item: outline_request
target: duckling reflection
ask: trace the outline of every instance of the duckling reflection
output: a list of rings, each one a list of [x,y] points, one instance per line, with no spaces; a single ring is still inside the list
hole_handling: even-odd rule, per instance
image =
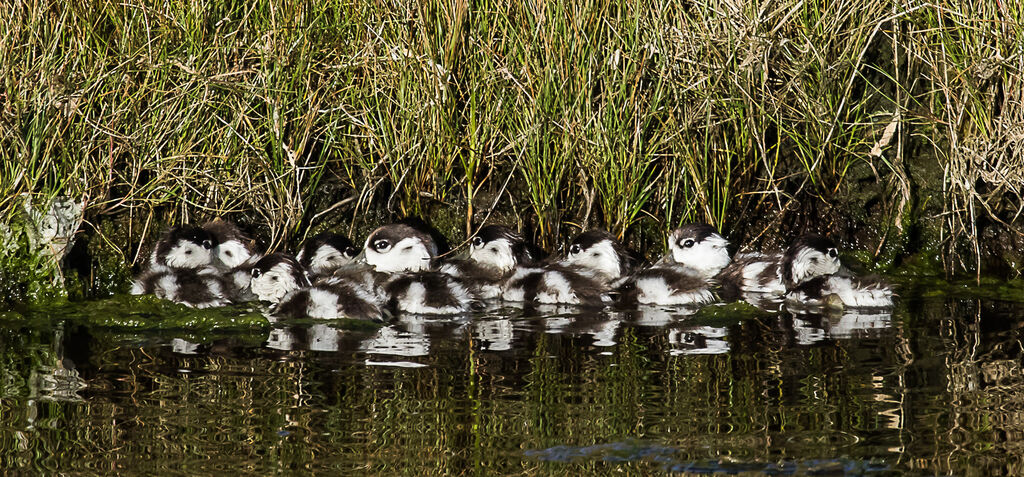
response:
[[[828,330],[831,337],[839,339],[845,339],[863,336],[870,336],[879,334],[883,330],[891,329],[892,323],[892,317],[891,313],[880,312],[872,313],[862,313],[856,310],[850,310],[845,312],[839,317],[830,316],[828,319],[829,325]]]
[[[329,352],[334,352],[355,347],[355,343],[344,344],[344,340],[347,334],[343,331],[333,327],[328,324],[316,323],[305,326],[291,325],[286,321],[271,320],[276,325],[269,333],[265,346],[269,348],[284,351],[294,351],[303,350]]]
[[[419,356],[428,356],[430,349],[430,341],[423,326],[403,326],[407,323],[400,323],[379,329],[375,335],[363,341],[360,345],[360,350],[370,354],[414,357]]]
[[[180,338],[173,338],[170,343],[171,348],[173,353],[178,354],[193,355],[197,355],[199,351],[199,344]]]
[[[661,327],[690,317],[698,311],[699,307],[679,306],[640,306],[635,310],[630,310],[625,313],[634,324],[641,326]]]
[[[473,323],[474,337],[481,342],[481,349],[491,351],[506,351],[510,349],[514,338],[514,327],[512,321],[508,319],[494,319],[496,320],[483,319]]]
[[[573,306],[543,305],[535,307],[533,311],[539,312],[545,333],[552,334],[566,334],[576,336],[587,335],[593,338],[592,345],[600,347],[611,347],[617,344],[616,337],[624,317],[622,313],[610,312],[598,312],[580,313],[580,309]]]
[[[674,328],[669,328],[668,333],[668,340],[672,347],[670,355],[718,354],[725,354],[731,349],[727,340],[728,328],[696,325]]]
[[[52,356],[52,360],[47,360],[32,368],[29,377],[29,400],[58,401],[84,401],[78,393],[87,387],[86,381],[80,377],[80,373],[73,362],[67,357],[64,351],[64,328],[62,324],[55,331],[52,354],[43,352],[43,356]]]

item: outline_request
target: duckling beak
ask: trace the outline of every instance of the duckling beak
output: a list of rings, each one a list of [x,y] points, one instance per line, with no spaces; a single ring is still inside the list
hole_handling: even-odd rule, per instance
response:
[[[365,248],[361,249],[360,249],[359,253],[355,255],[352,259],[352,263],[361,264],[366,264],[366,255]]]
[[[655,265],[666,265],[675,263],[673,256],[671,252],[664,255],[659,259],[655,263]]]

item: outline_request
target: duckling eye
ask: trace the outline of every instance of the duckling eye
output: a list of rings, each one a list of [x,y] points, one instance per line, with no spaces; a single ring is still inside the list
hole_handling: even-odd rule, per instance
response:
[[[475,247],[479,247],[483,246],[483,239],[479,237],[474,237],[472,244]]]
[[[682,247],[686,248],[690,248],[694,246],[696,242],[692,239],[687,239],[682,242]]]
[[[829,257],[834,258],[838,257],[838,253],[836,249],[834,248],[830,248],[827,253]]]
[[[260,269],[254,268],[251,273],[253,278],[258,278],[261,274],[261,273]]]
[[[347,247],[349,248],[346,248],[344,252],[343,252],[346,257],[351,258],[356,256],[357,255],[357,251],[353,248],[351,247]]]
[[[213,245],[211,240],[207,239],[202,242],[202,246],[207,249],[212,249]]]
[[[582,249],[581,250],[581,246],[577,244],[572,244],[569,249],[569,253],[570,255],[574,255],[580,253]]]
[[[373,248],[378,251],[381,252],[385,251],[390,248],[391,245],[389,241],[385,239],[381,239],[373,242]]]

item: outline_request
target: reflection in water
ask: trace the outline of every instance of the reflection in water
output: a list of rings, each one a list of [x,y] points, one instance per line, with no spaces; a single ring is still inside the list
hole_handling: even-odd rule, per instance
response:
[[[673,346],[669,353],[673,355],[698,354],[722,354],[729,351],[729,345],[726,339],[728,329],[719,327],[705,326],[692,326],[688,327],[672,328],[668,330],[669,341]]]
[[[489,310],[473,317],[405,317],[378,329],[352,330],[330,321],[280,322],[248,332],[188,335],[88,327],[31,315],[25,322],[0,322],[0,463],[3,467],[75,473],[76,467],[140,473],[231,474],[224,469],[243,468],[260,475],[309,471],[333,474],[459,474],[473,468],[484,474],[560,474],[646,475],[655,472],[869,473],[878,470],[910,474],[1021,473],[1024,463],[1019,444],[1024,435],[1023,329],[1018,321],[1024,306],[964,300],[909,300],[896,316],[880,313],[774,313],[754,317],[704,316],[685,309],[651,307],[633,311],[573,309]]]
[[[508,319],[480,319],[473,324],[475,338],[483,342],[481,349],[492,351],[506,351],[511,349],[514,337],[514,327],[512,321]]]

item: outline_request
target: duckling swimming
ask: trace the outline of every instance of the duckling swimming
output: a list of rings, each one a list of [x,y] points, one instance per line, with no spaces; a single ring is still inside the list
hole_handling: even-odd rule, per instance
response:
[[[309,287],[297,289],[285,295],[272,311],[275,316],[298,318],[306,317],[326,319],[347,318],[377,321],[383,321],[385,316],[382,300],[375,291],[361,284],[332,277],[321,280]]]
[[[250,290],[251,273],[252,267],[261,256],[256,250],[255,241],[232,222],[221,219],[217,219],[203,224],[202,228],[211,234],[215,239],[216,245],[212,248],[213,266],[220,270],[230,287],[230,291],[233,301],[242,302],[258,299]]]
[[[294,291],[311,285],[302,267],[292,256],[281,253],[273,253],[263,257],[254,264],[251,270],[250,290],[256,295],[258,299],[276,305],[288,294]]]
[[[296,257],[299,263],[306,269],[310,276],[310,280],[314,282],[318,280],[329,276],[342,267],[353,263],[360,250],[345,236],[334,233],[321,233],[310,238],[302,244]]]
[[[134,281],[130,293],[134,295],[153,294],[159,298],[164,299],[195,308],[204,308],[229,305],[231,303],[229,290],[230,286],[213,267],[195,269],[168,269],[160,271],[144,273]]]
[[[477,290],[479,297],[483,299],[492,299],[500,296],[505,282],[514,272],[516,267],[534,265],[542,258],[543,252],[525,240],[522,235],[506,227],[498,225],[489,225],[480,229],[472,239],[467,259],[448,260],[441,264],[440,271],[461,279],[469,286]]]
[[[380,281],[384,295],[393,309],[416,314],[458,314],[470,311],[478,298],[473,291],[457,277],[433,270],[433,262],[438,252],[437,244],[431,235],[408,225],[399,223],[380,227],[370,234],[364,247],[365,261],[383,276]]]
[[[727,249],[728,243],[714,228],[707,224],[686,224],[669,234],[669,255],[659,263],[636,273],[620,287],[620,300],[627,304],[633,303],[655,305],[699,305],[711,303],[717,300],[713,290],[716,286],[714,279],[729,263],[730,259]]]
[[[876,281],[835,274],[815,277],[801,284],[788,292],[786,296],[786,302],[813,307],[830,305],[830,300],[837,300],[845,308],[888,308],[893,306],[893,290],[886,284]]]
[[[754,253],[737,256],[721,273],[719,277],[724,293],[730,296],[740,296],[747,294],[781,297],[789,290],[817,277],[834,274],[840,269],[840,263],[838,250],[834,242],[823,236],[815,234],[805,234],[793,241],[783,254],[768,254]]]
[[[569,247],[567,256],[562,260],[561,264],[578,269],[580,273],[587,275],[600,282],[613,287],[620,285],[624,280],[640,266],[642,259],[638,254],[622,245],[611,233],[601,230],[591,230],[581,234],[574,238]]]

